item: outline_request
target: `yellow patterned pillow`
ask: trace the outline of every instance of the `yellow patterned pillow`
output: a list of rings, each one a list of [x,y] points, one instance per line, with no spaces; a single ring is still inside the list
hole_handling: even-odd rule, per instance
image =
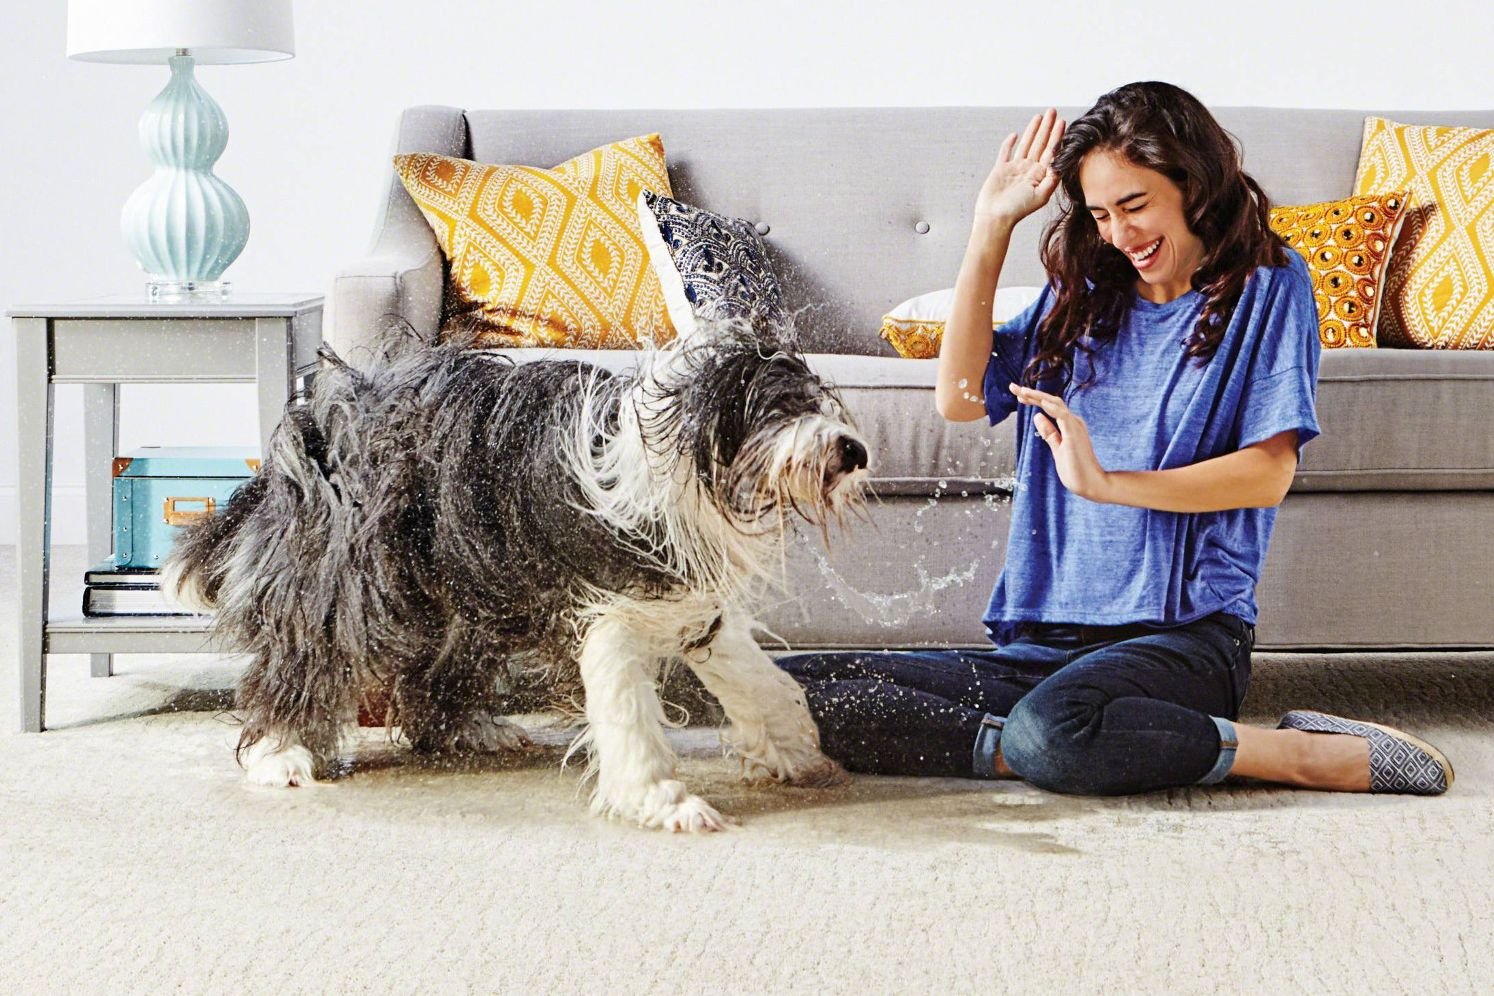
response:
[[[657,133],[597,148],[551,169],[514,165],[488,165],[440,155],[420,154],[395,156],[395,170],[432,228],[449,265],[445,327],[473,326],[484,345],[628,348],[664,343],[674,337],[658,279],[649,262],[635,206],[641,189],[670,194],[663,147]]]
[[[1320,342],[1324,348],[1369,348],[1377,346],[1375,328],[1382,309],[1384,275],[1392,246],[1405,218],[1406,191],[1400,190],[1387,194],[1378,194],[1301,206],[1280,206],[1270,210],[1269,225],[1308,261],[1319,317]]]
[[[1407,125],[1371,116],[1365,124],[1354,190],[1356,194],[1408,189],[1406,224],[1389,262],[1379,336],[1381,346],[1494,350],[1494,185],[1494,130]]]

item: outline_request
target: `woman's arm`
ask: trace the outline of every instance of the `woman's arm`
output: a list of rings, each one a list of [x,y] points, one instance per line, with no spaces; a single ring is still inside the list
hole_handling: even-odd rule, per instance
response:
[[[996,163],[978,194],[970,240],[956,283],[954,299],[942,338],[935,384],[935,402],[938,412],[949,421],[969,421],[985,416],[987,409],[981,393],[992,347],[992,307],[999,278],[1015,224],[1044,205],[1057,188],[1057,178],[1050,166],[1066,125],[1052,108],[1033,118],[1020,138],[1014,133],[1007,136],[1000,149]]]
[[[1274,507],[1282,502],[1294,478],[1297,462],[1297,430],[1288,430],[1266,440],[1231,453],[1182,467],[1153,471],[1112,471],[1105,474],[1105,484],[1096,501],[1181,513],[1207,512],[1239,508]]]
[[[1060,397],[1013,384],[1008,387],[1020,402],[1039,408],[1032,421],[1036,432],[1050,448],[1060,480],[1072,493],[1092,501],[1183,513],[1206,512],[1249,507],[1272,507],[1281,503],[1293,479],[1297,460],[1297,430],[1286,430],[1263,441],[1222,456],[1181,467],[1155,471],[1106,471],[1097,461],[1084,419],[1071,411]]]
[[[941,416],[950,421],[970,421],[986,416],[982,387],[992,348],[992,314],[994,298],[1014,223],[1002,218],[976,217],[955,287],[954,298],[941,343],[935,387],[935,405]]]

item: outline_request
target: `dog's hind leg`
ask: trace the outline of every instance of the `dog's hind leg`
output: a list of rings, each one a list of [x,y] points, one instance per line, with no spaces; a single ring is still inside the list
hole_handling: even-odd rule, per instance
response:
[[[402,684],[399,691],[401,726],[415,753],[434,754],[478,754],[528,750],[533,744],[524,729],[501,715],[498,706],[463,700],[459,686],[434,688],[425,685]],[[494,678],[485,675],[484,685],[493,685]],[[475,681],[469,687],[477,688]]]
[[[684,652],[684,658],[708,691],[718,699],[730,724],[722,739],[740,758],[748,776],[764,773],[775,780],[803,786],[826,786],[846,783],[849,777],[841,766],[821,752],[818,730],[807,708],[803,690],[794,679],[776,665],[751,636],[751,620],[742,613],[728,611],[714,640],[703,649]]]
[[[591,805],[594,813],[617,816],[650,827],[697,832],[723,830],[728,822],[706,801],[688,793],[683,783],[676,779],[676,757],[664,734],[664,715],[654,681],[658,658],[622,618],[604,612],[587,630],[579,654],[588,728],[577,745],[589,746],[596,783]]]
[[[317,761],[295,733],[267,733],[240,750],[239,760],[245,769],[247,781],[251,784],[273,787],[291,787],[309,785],[316,782]]]
[[[272,674],[270,661],[263,655],[256,655],[240,679],[236,703],[245,716],[236,754],[251,784],[275,787],[310,785],[327,769],[338,751],[342,727],[353,721],[356,711],[344,677],[333,669],[314,669],[302,654],[274,660],[278,673]]]
[[[455,619],[447,632],[442,646],[428,666],[403,670],[395,684],[400,724],[414,751],[429,754],[455,753],[476,754],[526,750],[533,745],[523,728],[505,718],[497,679],[502,659],[492,650],[490,639],[477,627]]]

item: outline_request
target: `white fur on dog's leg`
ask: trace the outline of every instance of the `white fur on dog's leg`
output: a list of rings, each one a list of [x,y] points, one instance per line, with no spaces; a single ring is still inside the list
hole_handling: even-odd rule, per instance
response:
[[[293,734],[280,738],[270,733],[243,750],[240,760],[246,770],[246,778],[249,784],[280,788],[315,784],[315,757]]]
[[[665,718],[649,667],[654,660],[641,651],[639,638],[620,620],[603,612],[587,631],[579,656],[588,728],[579,743],[589,746],[596,785],[591,804],[593,813],[618,816],[645,827],[694,832],[720,831],[727,825],[725,819],[705,801],[688,793],[683,784],[674,778],[676,757],[663,732]]]
[[[821,752],[818,729],[809,713],[802,688],[761,649],[751,635],[751,621],[744,613],[730,612],[706,654],[687,655],[687,661],[708,690],[718,699],[731,724],[723,738],[742,759],[747,776],[762,772],[776,780],[802,786],[825,787],[848,783],[849,776],[842,767]]]

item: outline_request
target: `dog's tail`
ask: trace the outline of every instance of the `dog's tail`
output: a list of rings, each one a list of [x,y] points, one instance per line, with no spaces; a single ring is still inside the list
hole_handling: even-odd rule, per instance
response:
[[[313,412],[327,410],[329,400],[335,408],[340,394],[350,399],[355,373],[328,351],[331,367],[318,375],[315,405],[289,404],[282,421],[271,437],[269,452],[255,476],[236,490],[222,511],[185,528],[162,567],[161,590],[180,606],[204,613],[221,608],[221,593],[232,575],[253,568],[263,550],[243,549],[247,545],[257,546],[264,541],[263,530],[245,529],[263,507],[284,500],[288,489],[297,499],[314,499],[329,477],[327,440]]]
[[[222,512],[188,527],[178,538],[161,571],[161,590],[181,607],[200,612],[209,612],[217,607],[218,592],[223,582],[234,541],[244,521],[263,500],[265,480],[258,474],[235,492]]]

